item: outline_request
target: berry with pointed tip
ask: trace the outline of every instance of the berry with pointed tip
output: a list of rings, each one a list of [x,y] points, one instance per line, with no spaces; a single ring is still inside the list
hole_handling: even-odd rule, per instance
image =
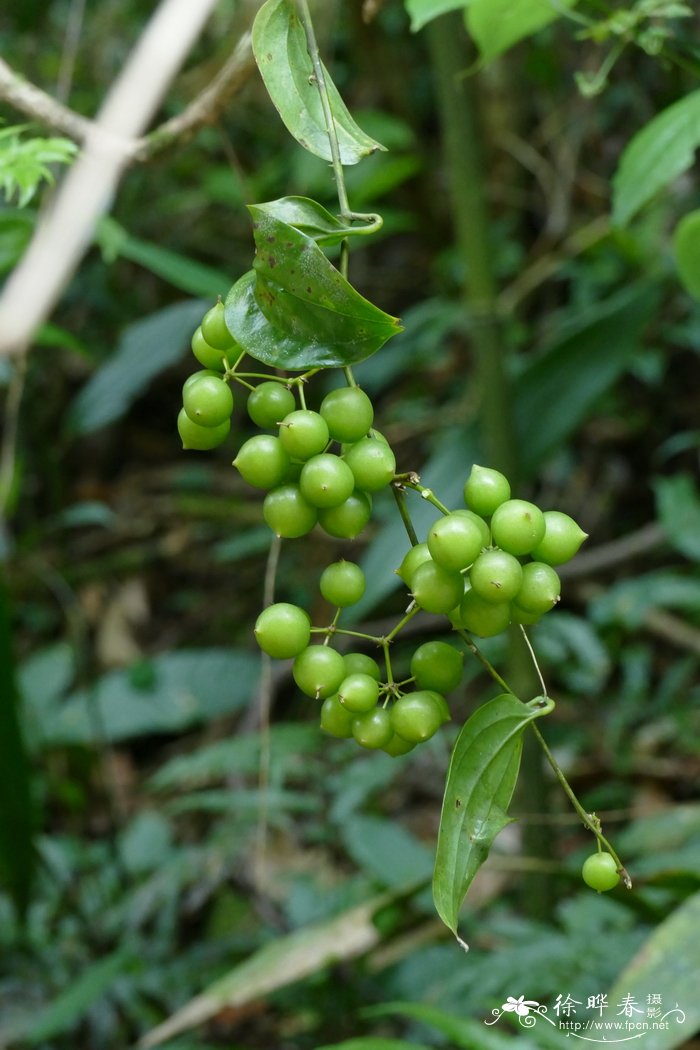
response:
[[[182,407],[179,413],[177,421],[177,427],[182,443],[183,449],[201,451],[213,449],[222,443],[230,431],[230,419],[227,419],[218,426],[214,427],[209,426],[205,427],[193,422]]]
[[[219,373],[223,372],[226,365],[224,352],[209,345],[203,336],[201,326],[199,326],[195,331],[192,337],[191,344],[192,351],[196,359],[207,369],[212,369]]]
[[[299,484],[304,497],[314,506],[318,508],[338,507],[353,493],[355,481],[351,470],[340,457],[331,453],[320,453],[305,461],[300,474]]]
[[[225,321],[225,312],[223,303],[219,300],[204,316],[201,323],[201,332],[207,344],[215,349],[225,352],[235,346],[235,340],[228,328]]]
[[[464,486],[464,501],[471,510],[484,517],[490,517],[498,507],[510,498],[511,492],[510,484],[505,476],[497,470],[474,464]]]
[[[286,477],[289,466],[289,457],[278,438],[265,434],[258,434],[250,438],[241,446],[233,464],[247,483],[257,488],[268,490],[278,486]]]
[[[545,523],[545,529],[544,536],[532,551],[532,557],[539,561],[552,565],[559,565],[571,559],[577,552],[587,536],[574,519],[564,512],[556,511],[545,511],[543,515]]]
[[[293,678],[302,692],[313,698],[324,699],[336,693],[340,684],[345,676],[345,667],[342,655],[336,650],[324,645],[310,645],[295,657],[292,669]]]
[[[371,710],[377,705],[379,694],[379,683],[370,675],[360,672],[345,676],[339,685],[338,690],[339,702],[348,710],[358,713],[363,713]]]
[[[432,560],[427,543],[418,543],[411,547],[404,557],[396,573],[410,589],[413,574],[421,563]]]
[[[552,609],[559,599],[561,591],[561,586],[559,576],[553,568],[545,563],[537,561],[530,561],[523,566],[521,586],[514,598],[514,603],[521,609],[532,614],[541,615]]]
[[[493,543],[508,553],[518,556],[530,553],[541,541],[545,533],[545,519],[542,511],[533,503],[518,499],[504,501],[494,512],[491,521],[491,531]]]
[[[217,427],[230,418],[233,410],[233,396],[227,383],[222,378],[215,375],[206,374],[194,377],[192,382],[183,387],[183,406],[188,417],[194,422],[201,426],[208,427]]]
[[[411,582],[411,592],[418,606],[428,612],[438,614],[446,614],[452,611],[460,602],[464,592],[464,582],[462,576],[458,573],[444,568],[431,560],[419,565],[413,574]]]
[[[284,538],[297,538],[310,532],[317,521],[317,509],[307,502],[297,484],[287,483],[274,488],[267,494],[263,503],[263,516],[266,523],[275,534]]]

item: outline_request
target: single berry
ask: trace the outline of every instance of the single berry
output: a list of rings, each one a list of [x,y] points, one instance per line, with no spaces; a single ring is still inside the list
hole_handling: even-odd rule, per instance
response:
[[[192,337],[191,344],[192,351],[196,359],[207,369],[212,369],[219,373],[224,371],[226,363],[224,359],[224,352],[213,347],[208,344],[203,336],[201,326],[195,330],[195,332]]]
[[[193,422],[182,407],[179,413],[177,421],[178,432],[182,441],[183,449],[190,450],[210,450],[221,444],[227,436],[230,430],[230,419],[227,419],[218,426],[214,427],[209,426],[205,427]]]
[[[204,339],[211,347],[224,352],[230,349],[235,345],[235,341],[226,324],[224,305],[220,300],[206,313],[201,323],[201,329]]]
[[[345,676],[345,667],[342,655],[329,646],[319,645],[309,645],[294,660],[292,671],[295,682],[306,695],[318,699],[324,699],[336,693]]]
[[[510,484],[505,476],[497,470],[480,466],[475,463],[464,486],[464,500],[468,507],[479,515],[486,517],[490,517],[498,507],[510,498],[511,492]]]
[[[363,653],[352,652],[344,654],[344,659],[347,676],[357,673],[367,674],[378,682],[381,680],[381,672],[378,664],[373,658]]]
[[[365,437],[350,446],[344,456],[344,460],[350,468],[354,476],[356,487],[367,492],[376,492],[387,486],[391,481],[396,471],[396,460],[391,448],[383,442],[369,437]]]
[[[451,513],[437,520],[430,528],[427,538],[427,543],[431,556],[436,563],[447,569],[457,571],[464,569],[471,565],[479,554],[483,545],[482,532],[474,522],[459,513]]]
[[[285,448],[291,457],[304,461],[322,452],[329,443],[330,437],[326,422],[320,414],[308,409],[298,409],[287,414],[280,423],[279,436]]]
[[[403,739],[412,743],[420,743],[430,738],[440,727],[444,720],[444,714],[439,705],[430,691],[419,691],[402,696],[391,708],[391,722],[394,732]]]
[[[323,597],[333,605],[341,608],[355,604],[361,599],[365,591],[366,583],[365,575],[359,565],[346,561],[341,561],[331,564],[324,569],[320,581],[320,590]]]
[[[183,406],[188,417],[194,422],[201,426],[216,427],[229,420],[233,410],[233,396],[227,383],[221,378],[214,375],[202,375],[183,389]]]
[[[257,619],[254,630],[257,643],[264,652],[277,659],[285,659],[297,656],[309,646],[311,623],[308,614],[298,606],[283,602],[270,605],[261,612]]]
[[[446,614],[452,611],[460,602],[464,592],[464,581],[460,574],[444,568],[431,560],[421,563],[412,575],[411,586],[411,592],[417,604],[426,611],[437,614]]]
[[[532,557],[539,561],[552,565],[559,565],[571,559],[577,552],[587,536],[574,519],[561,511],[545,511],[543,515],[545,523],[545,532],[543,537],[537,545],[532,549]]]
[[[394,736],[394,732],[389,711],[383,708],[377,707],[363,714],[356,715],[352,724],[352,734],[356,741],[363,747],[374,750],[385,747]]]
[[[363,713],[369,711],[377,705],[379,694],[379,684],[373,677],[361,672],[345,676],[338,687],[338,697],[341,704],[348,710],[358,713]]]
[[[299,483],[302,492],[309,503],[318,508],[338,507],[353,493],[355,483],[352,471],[340,457],[331,453],[320,453],[312,457],[304,463],[300,474]]]
[[[515,604],[521,609],[539,616],[552,609],[559,599],[561,590],[560,580],[558,574],[551,566],[539,561],[530,561],[523,566],[521,587],[513,599]]]
[[[320,725],[323,730],[333,736],[340,738],[352,738],[352,725],[356,715],[342,707],[336,694],[325,699],[322,705]]]
[[[221,373],[209,368],[199,370],[191,374],[184,382],[182,390],[184,396],[185,391],[200,379],[205,376],[212,376],[219,379],[221,378]]]
[[[470,569],[469,577],[473,590],[484,599],[496,603],[509,602],[515,597],[522,583],[522,566],[514,556],[501,550],[491,550],[481,553]]]
[[[512,499],[503,503],[494,511],[491,521],[491,530],[493,543],[508,553],[518,556],[530,553],[541,541],[545,532],[545,521],[543,513],[536,505],[524,500]]]
[[[615,860],[609,852],[601,851],[588,857],[582,866],[582,878],[589,887],[600,892],[611,890],[619,883],[620,879]]]
[[[509,606],[510,612],[510,618],[512,623],[526,626],[536,624],[541,618],[543,614],[529,612],[518,605],[514,600]]]
[[[474,589],[470,588],[465,594],[459,609],[459,620],[461,625],[470,632],[482,638],[495,636],[507,628],[511,619],[511,605],[507,602],[495,603],[480,596]]]
[[[310,532],[317,520],[317,510],[304,499],[298,485],[291,483],[278,486],[268,493],[263,503],[263,517],[268,526],[276,535],[286,538],[297,538]]]
[[[490,527],[484,519],[480,515],[469,509],[459,509],[451,513],[467,518],[472,521],[478,528],[482,539],[482,547],[486,547],[490,545],[491,539]]]
[[[264,429],[275,428],[281,420],[295,409],[296,404],[293,392],[281,383],[273,381],[263,381],[248,396],[246,407],[250,419],[258,426]]]
[[[247,483],[257,488],[268,490],[278,485],[286,478],[289,466],[289,457],[278,438],[265,434],[258,434],[249,439],[241,446],[233,464]]]
[[[410,589],[413,574],[421,563],[432,560],[427,543],[420,543],[411,547],[405,556],[396,572],[403,581]]]
[[[460,683],[463,671],[463,653],[448,643],[440,641],[429,641],[418,647],[413,654],[410,664],[410,672],[419,690],[434,690],[443,694],[452,692]]]
[[[392,757],[398,757],[406,754],[415,749],[416,743],[405,740],[395,733],[390,740],[380,749]]]
[[[337,507],[320,509],[318,513],[319,523],[326,533],[337,538],[352,539],[361,533],[370,519],[372,506],[371,498],[364,492],[356,491]]]
[[[323,398],[319,411],[327,423],[331,438],[339,442],[357,442],[367,434],[372,425],[374,414],[370,398],[359,387],[346,387],[332,390]]]

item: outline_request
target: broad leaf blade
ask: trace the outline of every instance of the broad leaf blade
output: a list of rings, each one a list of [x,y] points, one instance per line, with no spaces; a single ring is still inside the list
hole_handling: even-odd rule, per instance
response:
[[[575,6],[576,0],[514,0],[472,0],[466,12],[466,23],[483,59],[488,61],[498,56],[523,39],[535,33],[559,17],[564,9]]]
[[[682,174],[692,165],[695,152],[700,144],[700,90],[696,90],[660,112],[635,135],[624,150],[616,173],[613,179],[613,200],[612,217],[615,225],[624,226],[663,187]]]
[[[306,37],[292,0],[267,0],[258,12],[253,26],[252,41],[254,56],[270,97],[290,133],[305,149],[327,161],[332,159],[327,129],[312,63],[307,51]],[[329,75],[324,68],[331,109],[337,135],[341,162],[345,165],[355,164],[364,157],[384,147],[361,130],[348,111]]]
[[[657,513],[664,529],[672,545],[689,558],[695,561],[700,561],[700,495],[694,479],[688,473],[681,473],[668,477],[659,477],[654,480],[653,487],[656,498]]]
[[[405,7],[411,19],[411,31],[416,32],[438,16],[451,11],[466,7],[469,0],[405,0]]]
[[[700,300],[700,209],[688,213],[677,225],[673,237],[673,244],[677,270],[682,283],[689,294],[696,300]]]
[[[288,196],[277,200],[256,205],[257,209],[283,222],[309,237],[321,245],[330,246],[337,244],[349,236],[366,235],[377,231],[381,223],[378,216],[373,217],[378,221],[359,226],[345,223],[330,213],[321,205],[312,199],[300,196]]]
[[[496,836],[510,821],[507,812],[519,771],[523,729],[534,719],[548,712],[552,705],[540,699],[525,705],[512,694],[502,694],[479,708],[466,722],[457,739],[448,771],[439,830],[433,882],[433,895],[437,911],[447,926],[456,934],[459,910],[469,887],[478,869],[485,860]]]

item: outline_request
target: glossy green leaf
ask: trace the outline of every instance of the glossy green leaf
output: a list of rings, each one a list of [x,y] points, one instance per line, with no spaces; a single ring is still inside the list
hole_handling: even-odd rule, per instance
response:
[[[693,298],[700,300],[700,208],[686,215],[677,225],[673,237],[673,244],[677,270],[682,283],[687,291]]]
[[[447,12],[465,8],[470,0],[405,0],[405,6],[411,20],[411,31],[417,32],[435,18]]]
[[[495,58],[523,39],[532,35],[559,17],[563,10],[574,6],[578,0],[472,0],[466,11],[466,23],[483,59],[487,61]]]
[[[612,219],[617,226],[624,226],[663,187],[686,171],[693,163],[695,151],[700,144],[700,90],[696,90],[663,110],[650,120],[631,140],[625,148],[613,180],[613,196]]]
[[[348,236],[371,234],[381,228],[381,220],[379,216],[372,216],[373,221],[358,226],[351,223],[345,223],[333,215],[321,205],[312,199],[300,196],[288,196],[277,200],[255,205],[256,209],[294,228],[320,244],[327,246],[338,244]]]
[[[700,998],[697,991],[700,983],[700,891],[690,897],[656,928],[639,952],[621,974],[608,994],[608,1002],[618,1007],[624,998],[646,1011],[647,996],[651,993],[660,997],[662,1015],[657,1019],[659,1027],[650,1026],[643,1034],[643,1050],[667,1050],[685,1043],[700,1027]],[[641,1014],[632,1014],[635,1020],[641,1019]]]
[[[456,934],[460,907],[477,870],[486,859],[495,837],[510,821],[507,812],[519,771],[523,731],[530,722],[551,710],[554,704],[539,697],[526,705],[507,692],[479,707],[463,726],[455,744],[447,777],[439,830],[433,882],[433,895],[437,911],[447,926]]]
[[[654,480],[653,485],[656,498],[657,513],[668,539],[676,549],[694,561],[700,561],[700,496],[696,482],[688,473],[680,473],[667,477],[659,477]]]
[[[251,206],[256,246],[255,266],[233,286],[226,300],[226,322],[232,334],[249,355],[272,366],[292,371],[318,367],[335,367],[353,364],[368,357],[401,329],[399,321],[382,311],[359,294],[330,262],[312,238],[256,206]]]
[[[267,0],[260,9],[254,21],[252,37],[253,52],[270,97],[291,135],[308,151],[328,161],[332,160],[327,128],[311,60],[307,51],[306,37],[294,3],[290,0]],[[345,165],[355,164],[364,157],[384,147],[360,129],[345,106],[328,72],[323,68],[339,146],[341,162]]]

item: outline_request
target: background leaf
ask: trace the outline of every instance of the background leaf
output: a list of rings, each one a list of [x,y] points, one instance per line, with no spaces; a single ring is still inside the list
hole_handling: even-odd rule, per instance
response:
[[[684,216],[676,226],[673,237],[673,247],[679,277],[687,292],[696,300],[700,300],[700,208]]]
[[[439,15],[466,7],[470,0],[405,0],[405,7],[411,19],[411,30],[415,33]]]
[[[488,61],[503,53],[519,41],[533,34],[561,16],[562,10],[574,6],[578,0],[514,0],[472,0],[466,11],[466,23],[483,59]]]
[[[689,474],[681,473],[668,477],[659,477],[654,480],[653,485],[656,498],[657,513],[671,544],[679,551],[694,561],[700,561],[700,494],[694,480]]]

